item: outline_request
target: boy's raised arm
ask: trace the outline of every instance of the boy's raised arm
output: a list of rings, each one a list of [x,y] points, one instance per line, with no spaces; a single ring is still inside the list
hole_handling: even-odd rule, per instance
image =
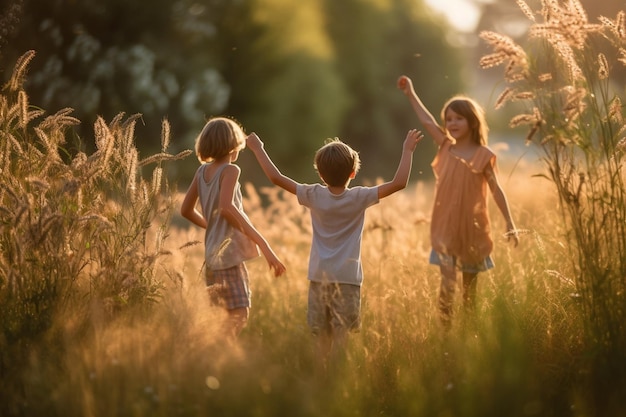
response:
[[[246,143],[247,147],[253,152],[262,169],[271,182],[276,185],[293,194],[296,194],[297,182],[282,174],[269,157],[264,148],[264,144],[256,134],[257,133],[251,133],[247,138]]]
[[[398,166],[397,170],[392,180],[383,184],[378,187],[378,196],[380,200],[406,187],[409,177],[412,165],[412,156],[418,142],[424,137],[420,130],[413,129],[408,131],[407,135],[403,144],[402,154]]]

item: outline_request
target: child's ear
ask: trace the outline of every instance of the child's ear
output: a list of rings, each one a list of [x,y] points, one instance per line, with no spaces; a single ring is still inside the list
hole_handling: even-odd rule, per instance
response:
[[[356,175],[356,172],[353,170],[350,175],[349,177],[350,179],[354,179]]]

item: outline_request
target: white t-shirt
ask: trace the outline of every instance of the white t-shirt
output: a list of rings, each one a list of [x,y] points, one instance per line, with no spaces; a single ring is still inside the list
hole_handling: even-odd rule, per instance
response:
[[[310,209],[313,233],[309,264],[308,279],[317,282],[333,282],[345,284],[361,285],[363,278],[361,258],[361,245],[365,214],[367,208],[379,202],[377,187],[358,187],[347,188],[342,194],[336,195],[330,192],[327,187],[319,184],[310,185],[306,184],[297,184],[297,196],[300,204]]]

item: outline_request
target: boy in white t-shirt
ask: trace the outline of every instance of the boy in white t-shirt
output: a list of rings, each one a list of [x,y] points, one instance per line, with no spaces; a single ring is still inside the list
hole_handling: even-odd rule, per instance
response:
[[[329,356],[334,357],[343,348],[349,330],[358,330],[360,326],[360,288],[363,278],[361,259],[361,244],[365,210],[380,200],[406,187],[411,169],[413,152],[423,136],[420,131],[414,129],[409,131],[403,144],[402,153],[395,176],[391,181],[372,187],[347,187],[360,168],[359,154],[337,138],[329,141],[315,153],[314,166],[324,184],[301,184],[283,175],[273,163],[264,149],[264,144],[254,132],[247,137],[247,146],[254,154],[267,177],[276,185],[297,196],[299,203],[310,209],[313,233],[308,272],[309,286],[307,320],[313,334],[317,337],[319,352],[325,364]]]

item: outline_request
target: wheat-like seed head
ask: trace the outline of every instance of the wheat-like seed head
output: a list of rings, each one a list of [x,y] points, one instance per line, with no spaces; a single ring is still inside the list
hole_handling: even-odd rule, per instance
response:
[[[614,121],[623,128],[624,126],[624,121],[622,113],[622,104],[620,98],[616,96],[611,102],[609,106],[608,117],[609,119]]]
[[[35,50],[30,50],[25,53],[18,59],[16,63],[11,77],[5,87],[8,91],[13,92],[19,91],[22,87],[26,73],[28,65],[35,55]]]
[[[512,129],[513,128],[523,125],[529,125],[533,126],[534,125],[541,124],[543,120],[540,111],[537,107],[534,107],[532,113],[528,113],[516,115],[510,120],[509,125]]]
[[[194,246],[199,245],[204,243],[198,240],[193,240],[195,241],[189,241],[184,244],[177,249],[181,250]]]
[[[501,65],[508,59],[508,55],[503,52],[498,52],[481,57],[479,61],[480,68],[486,69]]]
[[[158,166],[153,170],[152,183],[152,195],[156,196],[160,193],[163,170],[160,166]]]
[[[126,160],[126,170],[128,178],[127,189],[131,197],[135,195],[137,176],[138,153],[137,149],[133,147],[128,154]]]
[[[583,88],[576,88],[572,86],[567,86],[560,90],[565,94],[565,99],[562,111],[570,124],[574,121],[583,113],[587,106],[585,102],[585,98],[587,94],[587,90]]]
[[[95,140],[98,150],[97,152],[99,161],[99,165],[103,172],[108,172],[110,159],[113,154],[115,142],[114,137],[105,122],[103,118],[99,116],[94,124]]]
[[[505,79],[510,83],[514,83],[526,79],[529,73],[528,59],[526,53],[522,47],[517,44],[509,37],[495,32],[487,31],[483,31],[478,35],[484,40],[493,48],[494,52],[481,58],[479,62],[481,68],[485,69],[501,65],[506,63],[506,67],[504,73]]]
[[[56,145],[44,130],[38,127],[35,127],[34,130],[37,136],[41,141],[43,143],[46,150],[46,160],[54,162],[60,162],[61,160]]]
[[[162,152],[165,152],[169,146],[170,142],[170,125],[169,120],[165,119],[162,121],[161,138],[161,148]]]
[[[609,75],[609,67],[608,62],[606,57],[603,53],[599,53],[598,56],[598,76],[600,80],[608,79]]]
[[[91,212],[79,217],[77,220],[80,223],[95,224],[101,228],[112,229],[114,228],[114,225],[107,217],[97,213]]]
[[[142,167],[154,163],[160,163],[164,161],[170,161],[183,159],[192,154],[194,152],[190,150],[182,151],[175,155],[173,155],[166,153],[160,153],[152,155],[140,161],[139,162],[139,166]]]
[[[535,22],[535,16],[533,12],[526,2],[523,0],[516,0],[517,5],[527,18],[533,22]]]
[[[80,120],[70,115],[74,110],[68,107],[58,111],[53,115],[46,117],[39,125],[40,129],[50,130],[61,129],[67,126],[72,126],[80,124]]]
[[[612,20],[604,16],[600,16],[599,20],[604,28],[605,28],[620,40],[626,39],[626,11],[620,10],[617,15],[615,21]]]
[[[504,106],[509,99],[513,96],[515,90],[509,87],[507,87],[498,97],[495,103],[495,109],[499,109]]]
[[[531,100],[535,98],[535,93],[530,91],[523,91],[525,92],[520,92],[515,94],[514,96],[514,100]]]
[[[18,102],[20,110],[20,115],[19,119],[20,121],[19,125],[23,128],[28,124],[28,97],[25,91],[20,90],[18,94]]]
[[[135,148],[134,141],[136,123],[135,119],[131,121],[126,123],[121,136],[121,142],[120,146],[122,155],[127,155]]]
[[[142,205],[146,207],[150,207],[150,193],[147,185],[145,181],[141,181],[140,184],[140,188],[139,192],[141,193],[141,200],[137,201]]]
[[[543,73],[538,75],[538,80],[543,83],[544,82],[550,81],[554,78],[553,77],[551,73]]]
[[[626,13],[624,10],[620,10],[617,15],[616,19],[617,33],[619,38],[623,40],[624,39],[626,39]]]
[[[3,137],[7,140],[6,145],[6,149],[7,149],[4,153],[3,158],[10,162],[11,151],[15,152],[19,156],[24,156],[25,152],[22,147],[20,143],[15,137],[14,135],[9,132],[0,131],[0,137]]]

